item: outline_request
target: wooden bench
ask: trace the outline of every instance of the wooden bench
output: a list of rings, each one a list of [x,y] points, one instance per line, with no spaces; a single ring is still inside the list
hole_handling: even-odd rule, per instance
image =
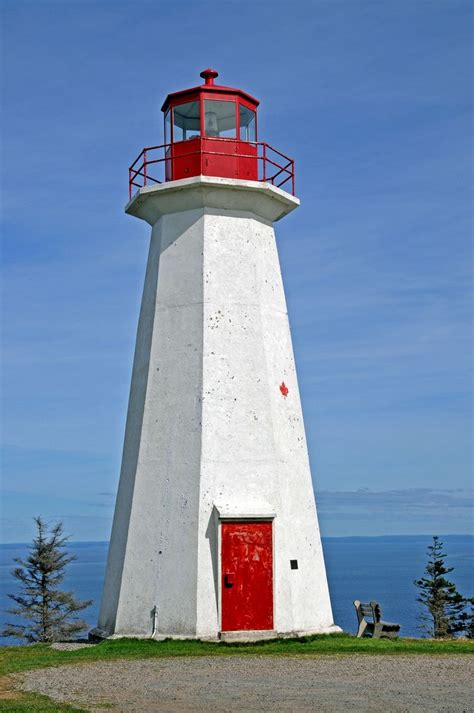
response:
[[[381,609],[379,604],[374,601],[367,603],[363,603],[355,599],[354,604],[356,611],[358,622],[358,628],[357,637],[371,636],[373,638],[395,638],[400,631],[401,625],[387,622],[381,620]]]

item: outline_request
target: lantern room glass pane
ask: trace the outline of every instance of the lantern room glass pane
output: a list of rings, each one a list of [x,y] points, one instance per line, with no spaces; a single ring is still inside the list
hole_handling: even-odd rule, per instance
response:
[[[240,140],[248,142],[256,142],[256,116],[255,112],[240,104]]]
[[[165,115],[164,130],[164,138],[165,144],[167,144],[171,142],[171,110],[168,110]]]
[[[204,100],[205,112],[205,135],[209,137],[232,138],[236,138],[236,106],[234,101],[228,101]]]
[[[173,141],[176,142],[192,139],[200,136],[200,119],[199,102],[194,101],[177,106],[173,108]]]

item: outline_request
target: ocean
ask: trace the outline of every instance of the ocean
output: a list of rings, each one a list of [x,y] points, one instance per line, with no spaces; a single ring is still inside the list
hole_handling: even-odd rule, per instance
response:
[[[401,636],[421,636],[418,618],[421,606],[416,602],[417,590],[413,583],[414,579],[422,576],[426,560],[426,550],[431,541],[431,536],[385,536],[381,537],[327,537],[322,539],[335,622],[345,631],[354,634],[357,628],[353,599],[359,599],[363,601],[376,600],[381,604],[384,620],[401,623]],[[69,551],[77,556],[77,560],[70,564],[62,588],[73,591],[78,599],[94,599],[93,604],[83,612],[83,617],[92,627],[96,625],[106,561],[108,542],[77,542],[69,544]],[[463,595],[467,597],[474,595],[474,537],[467,535],[448,535],[441,537],[447,557],[446,564],[455,568],[449,576]],[[24,544],[0,545],[0,626],[8,620],[15,620],[4,611],[10,604],[7,593],[16,591],[16,582],[11,575],[14,557],[25,557],[29,548]],[[11,639],[0,639],[0,645],[19,643]]]

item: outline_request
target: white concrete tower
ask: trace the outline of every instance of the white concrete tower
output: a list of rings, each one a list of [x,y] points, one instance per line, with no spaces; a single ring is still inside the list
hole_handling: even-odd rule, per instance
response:
[[[273,224],[300,204],[294,196],[294,162],[256,139],[257,101],[245,92],[214,84],[215,70],[203,71],[204,85],[169,95],[165,102],[165,146],[144,150],[130,170],[130,186],[139,186],[125,210],[153,226],[139,322],[121,471],[98,629],[99,636],[230,638],[253,638],[335,631],[319,531],[287,313]],[[164,167],[164,182],[158,182],[159,166]]]

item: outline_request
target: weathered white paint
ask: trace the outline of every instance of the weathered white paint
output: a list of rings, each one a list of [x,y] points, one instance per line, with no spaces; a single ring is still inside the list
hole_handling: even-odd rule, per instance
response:
[[[297,199],[269,184],[208,177],[197,177],[141,189],[125,209],[150,223],[153,228],[139,323],[120,480],[98,629],[109,635],[150,637],[156,623],[156,636],[218,638],[220,628],[219,593],[219,523],[226,517],[259,517],[274,518],[274,548],[275,629],[280,634],[334,631],[334,627],[316,512],[285,299],[272,221],[278,220],[299,205]],[[290,391],[285,399],[278,388],[283,380]],[[290,570],[290,559],[298,559],[299,570]]]

